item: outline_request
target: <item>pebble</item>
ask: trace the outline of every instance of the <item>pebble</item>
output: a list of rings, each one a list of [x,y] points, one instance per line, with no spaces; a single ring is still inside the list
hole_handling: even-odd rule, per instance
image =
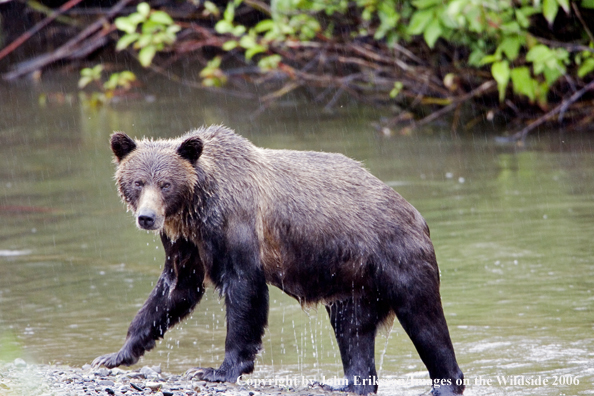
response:
[[[15,366],[20,368],[28,366],[27,365],[27,364],[23,359],[19,358],[17,358],[16,360],[15,358],[14,364]]]
[[[271,395],[290,396],[315,395],[325,396],[346,395],[342,392],[333,392],[325,390],[318,386],[312,387],[303,386],[290,389],[267,385],[259,386],[246,386],[229,383],[213,383],[189,380],[183,376],[162,372],[160,366],[147,366],[134,370],[94,368],[87,364],[80,368],[64,366],[30,364],[19,358],[10,363],[0,363],[0,394],[38,396],[50,395],[55,396],[84,396],[88,395],[113,396],[249,396]]]

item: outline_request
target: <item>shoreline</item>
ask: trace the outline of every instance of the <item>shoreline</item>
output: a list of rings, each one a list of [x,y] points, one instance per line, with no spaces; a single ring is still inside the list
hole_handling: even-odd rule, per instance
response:
[[[146,366],[133,370],[98,368],[94,368],[87,364],[80,368],[60,365],[38,364],[29,364],[17,357],[13,362],[0,363],[0,395],[58,396],[106,395],[115,396],[139,396],[143,395],[168,396],[192,396],[205,395],[246,396],[272,395],[287,396],[334,396],[351,394],[345,392],[333,391],[319,384],[296,386],[258,385],[227,383],[215,383],[194,380],[185,376],[163,372],[159,366],[150,367]]]

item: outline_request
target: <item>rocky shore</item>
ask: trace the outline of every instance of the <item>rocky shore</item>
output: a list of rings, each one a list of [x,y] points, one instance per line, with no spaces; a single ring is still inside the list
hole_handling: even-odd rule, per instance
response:
[[[146,366],[136,370],[93,368],[88,364],[80,368],[65,366],[30,364],[21,359],[17,359],[13,362],[4,364],[0,363],[0,396],[77,396],[90,395],[143,396],[147,395],[164,396],[181,396],[216,395],[235,396],[284,395],[299,396],[314,395],[318,396],[341,395],[345,396],[347,393],[331,391],[319,385],[296,387],[285,387],[270,385],[251,386],[228,383],[209,383],[178,375],[162,372],[160,367],[150,367]]]

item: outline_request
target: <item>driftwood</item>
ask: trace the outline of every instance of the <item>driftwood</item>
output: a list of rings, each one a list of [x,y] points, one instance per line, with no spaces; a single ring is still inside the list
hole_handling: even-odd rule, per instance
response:
[[[45,67],[55,62],[63,59],[67,59],[71,56],[75,56],[89,52],[87,47],[92,47],[97,48],[97,44],[93,41],[99,39],[96,35],[92,37],[90,43],[86,40],[99,31],[99,37],[104,37],[115,29],[109,22],[116,15],[128,4],[135,0],[120,0],[102,17],[90,25],[76,36],[64,44],[56,50],[17,64],[12,71],[5,73],[2,77],[6,80],[12,80]]]
[[[58,10],[53,12],[22,35],[9,45],[0,51],[0,60],[12,52],[35,34],[45,27],[50,23],[57,18],[66,11],[73,7],[83,0],[70,0],[62,5]]]
[[[571,105],[581,98],[584,94],[590,90],[594,90],[594,80],[593,80],[581,89],[563,101],[554,108],[537,119],[519,131],[510,136],[509,139],[513,141],[519,141],[524,142],[529,132],[542,125],[554,117],[559,113],[559,122],[561,122],[564,114]]]

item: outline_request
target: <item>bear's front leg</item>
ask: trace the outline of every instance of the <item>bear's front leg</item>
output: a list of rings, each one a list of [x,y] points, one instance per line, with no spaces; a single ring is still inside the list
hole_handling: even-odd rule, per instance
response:
[[[225,296],[227,324],[227,332],[225,344],[225,358],[219,369],[207,368],[195,368],[188,371],[187,376],[214,382],[236,382],[239,376],[251,373],[254,368],[255,357],[260,348],[267,323],[268,309],[268,290],[264,273],[259,260],[259,250],[255,234],[250,228],[240,225],[233,228],[223,251],[218,251],[214,259],[211,277],[217,286]]]
[[[92,365],[96,367],[102,365],[108,368],[135,364],[144,353],[155,346],[155,341],[163,337],[166,330],[176,324],[192,311],[203,295],[204,289],[204,268],[195,245],[182,238],[173,243],[163,233],[161,237],[165,252],[166,258],[163,271],[155,287],[149,297],[132,322],[128,330],[126,340],[119,352],[107,354],[94,359]]]

